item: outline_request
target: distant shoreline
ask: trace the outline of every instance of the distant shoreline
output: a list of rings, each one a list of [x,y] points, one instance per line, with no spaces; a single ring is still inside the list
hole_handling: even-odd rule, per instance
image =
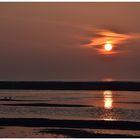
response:
[[[68,82],[62,81],[64,82],[54,81],[0,81],[0,90],[5,90],[3,89],[12,90],[111,90],[128,91],[140,91],[140,82],[125,82],[121,81],[97,82]]]

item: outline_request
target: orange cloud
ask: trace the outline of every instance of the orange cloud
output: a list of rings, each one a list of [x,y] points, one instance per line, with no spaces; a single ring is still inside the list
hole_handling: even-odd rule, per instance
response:
[[[140,39],[140,35],[139,33],[135,34],[137,33],[123,34],[114,32],[114,31],[103,29],[90,28],[89,32],[93,33],[94,34],[90,36],[92,37],[88,37],[88,43],[84,44],[85,47],[88,47],[95,48],[99,53],[104,54],[108,53],[111,54],[119,53],[119,51],[117,49],[110,52],[105,52],[103,48],[104,44],[108,43],[112,44],[114,48],[115,48],[122,44],[135,39]]]

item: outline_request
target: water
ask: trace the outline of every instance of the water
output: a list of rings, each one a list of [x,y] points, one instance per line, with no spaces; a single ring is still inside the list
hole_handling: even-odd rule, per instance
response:
[[[2,91],[1,89],[0,94],[0,99],[9,98],[9,96],[12,100],[10,101],[6,101],[0,100],[0,118],[12,118],[10,117],[16,118],[20,117],[24,118],[25,117],[36,118],[40,118],[63,119],[70,119],[101,120],[116,120],[131,121],[135,121],[140,122],[140,92],[128,91],[53,91],[49,90],[41,91],[36,90],[32,91],[31,90],[27,91],[23,90],[13,90],[15,91],[6,90]],[[12,106],[9,104],[16,104],[18,103],[26,104],[29,103],[42,103],[55,104],[53,107],[43,106]],[[62,107],[55,105],[57,104],[70,105],[85,105],[88,107]],[[13,100],[17,100],[19,101],[11,101]]]

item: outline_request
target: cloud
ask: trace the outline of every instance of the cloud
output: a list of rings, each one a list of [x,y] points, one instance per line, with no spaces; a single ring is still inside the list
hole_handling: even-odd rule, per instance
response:
[[[82,44],[82,46],[90,48],[95,48],[98,52],[102,54],[103,53],[108,53],[103,50],[103,48],[104,44],[108,43],[112,44],[114,49],[113,50],[112,52],[107,52],[112,54],[117,53],[119,53],[118,48],[120,46],[123,44],[128,43],[126,42],[140,39],[140,33],[128,33],[124,34],[122,33],[118,33],[108,29],[100,29],[91,27],[91,28],[88,29],[88,33],[90,34],[89,36],[87,35],[89,37],[85,37],[86,41],[86,43]]]
[[[49,22],[51,24],[55,24],[59,26],[65,27],[67,31],[68,29],[72,40],[77,40],[74,42],[78,44],[75,45],[79,45],[83,47],[88,48],[95,49],[98,53],[103,54],[114,54],[121,53],[125,50],[121,47],[129,45],[129,43],[133,42],[140,39],[140,33],[136,33],[128,32],[127,33],[115,32],[117,31],[111,28],[97,28],[96,26],[92,26],[88,24],[76,22],[74,21],[69,22],[67,21],[52,20],[50,21],[46,21]],[[113,46],[113,50],[110,52],[105,52],[103,48],[103,47],[105,43],[111,43]]]

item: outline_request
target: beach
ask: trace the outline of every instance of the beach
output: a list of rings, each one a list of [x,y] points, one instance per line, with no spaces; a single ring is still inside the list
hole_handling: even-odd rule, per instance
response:
[[[67,137],[72,138],[121,138],[135,138],[140,137],[140,120],[139,95],[140,97],[139,91],[115,91],[107,90],[103,91],[89,90],[41,90],[1,90],[0,93],[0,137],[4,138],[8,137],[19,138],[34,138],[38,137],[55,138],[63,138]]]

